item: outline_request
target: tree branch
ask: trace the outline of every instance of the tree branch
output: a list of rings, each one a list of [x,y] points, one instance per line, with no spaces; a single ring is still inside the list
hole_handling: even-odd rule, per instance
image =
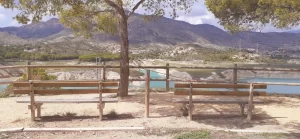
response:
[[[121,14],[123,10],[122,7],[121,7],[114,2],[110,0],[105,0],[106,3],[112,7],[116,9],[117,12]]]
[[[133,8],[129,14],[128,17],[132,15],[137,9],[145,0],[140,0]]]

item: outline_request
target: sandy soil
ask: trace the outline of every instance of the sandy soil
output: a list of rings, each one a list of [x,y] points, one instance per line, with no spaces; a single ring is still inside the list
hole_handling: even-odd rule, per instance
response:
[[[182,114],[180,110],[182,104],[177,104],[170,102],[175,96],[171,93],[165,93],[151,92],[150,107],[150,118],[144,118],[144,93],[135,93],[126,98],[120,99],[120,102],[116,104],[106,104],[104,111],[105,114],[103,122],[98,120],[98,112],[96,104],[44,104],[42,108],[42,118],[36,122],[30,122],[30,112],[27,108],[27,104],[19,104],[14,101],[29,96],[8,98],[0,98],[0,129],[22,127],[47,127],[51,128],[56,127],[109,127],[132,126],[138,127],[143,126],[150,130],[183,129],[210,129],[214,130],[227,129],[238,129],[264,131],[277,131],[300,132],[300,98],[270,96],[266,97],[256,97],[256,99],[265,100],[266,104],[255,106],[253,121],[247,121],[245,117],[240,116],[239,105],[221,105],[199,104],[195,105],[194,120],[190,121],[185,117],[181,116]],[[36,98],[59,98],[63,99],[72,98],[94,98],[98,95],[61,95],[59,96],[40,96]],[[119,131],[115,138],[121,138],[123,133],[133,138],[142,138],[145,136],[136,132],[123,132]],[[108,117],[107,114],[113,110],[117,111],[118,117],[116,118]],[[169,138],[169,135],[157,136],[150,138]],[[108,133],[102,138],[109,138],[113,137],[112,133]],[[62,116],[67,113],[73,113],[77,116]],[[98,133],[90,133],[91,139],[94,134],[100,134]]]

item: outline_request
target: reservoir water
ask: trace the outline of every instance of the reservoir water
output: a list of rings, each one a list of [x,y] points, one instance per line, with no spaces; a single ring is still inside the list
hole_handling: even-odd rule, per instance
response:
[[[268,94],[269,93],[273,93],[288,94],[300,94],[300,86],[293,86],[275,85],[268,85],[266,90]],[[247,79],[238,80],[241,82],[272,82],[277,83],[275,82],[288,83],[300,83],[300,79],[291,79],[273,78],[251,78]],[[150,87],[153,88],[165,88],[166,84],[166,82],[164,81],[154,81],[150,82]],[[165,78],[164,76],[159,74],[159,73],[152,71],[150,71],[150,77],[152,78],[156,78],[161,79]],[[174,88],[174,82],[170,82],[170,88]],[[142,86],[139,87],[143,88],[145,87],[145,84],[144,83]],[[146,71],[145,70],[141,70],[141,72],[146,73]]]
[[[7,88],[7,84],[0,84],[0,93],[1,93]],[[0,79],[0,82],[6,82],[10,80],[4,79]]]

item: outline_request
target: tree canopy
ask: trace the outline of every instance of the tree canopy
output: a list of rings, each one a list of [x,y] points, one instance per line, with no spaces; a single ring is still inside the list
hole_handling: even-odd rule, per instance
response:
[[[219,19],[220,23],[224,28],[234,32],[244,30],[250,30],[259,29],[263,28],[266,24],[270,24],[277,28],[282,28],[286,29],[294,26],[298,26],[300,23],[300,0],[206,0],[206,4],[208,8],[215,16],[215,17]]]

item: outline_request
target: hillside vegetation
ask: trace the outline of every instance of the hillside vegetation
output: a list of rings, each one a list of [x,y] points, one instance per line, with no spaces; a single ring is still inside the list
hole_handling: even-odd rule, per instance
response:
[[[174,61],[188,61],[199,60],[203,62],[219,62],[223,61],[228,62],[246,62],[269,63],[281,63],[285,61],[285,60],[279,57],[275,58],[265,55],[261,55],[253,53],[250,53],[244,50],[240,52],[235,49],[222,49],[224,50],[210,48],[206,48],[199,45],[185,44],[187,45],[175,46],[171,48],[166,48],[154,49],[155,45],[144,49],[146,51],[139,51],[135,53],[130,54],[130,60],[155,59],[162,59]],[[31,60],[40,61],[63,60],[77,60],[85,62],[95,62],[97,57],[101,58],[101,61],[112,61],[119,60],[120,57],[118,53],[113,53],[109,51],[101,49],[97,50],[87,48],[80,51],[80,53],[76,50],[70,50],[66,47],[61,47],[60,51],[56,48],[50,48],[42,46],[6,46],[0,45],[0,61],[3,61],[11,59],[18,60]]]

